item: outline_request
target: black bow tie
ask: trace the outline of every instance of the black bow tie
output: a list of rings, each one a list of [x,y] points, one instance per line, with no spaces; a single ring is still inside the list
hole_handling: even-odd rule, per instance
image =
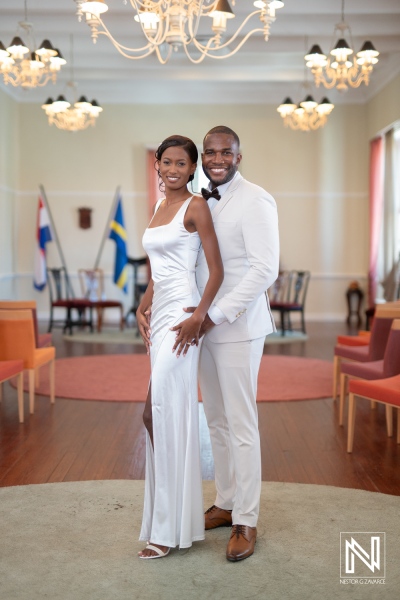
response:
[[[207,200],[212,197],[216,199],[216,200],[220,200],[221,197],[218,191],[218,188],[215,188],[211,191],[207,190],[209,189],[202,188],[201,191],[202,196]]]

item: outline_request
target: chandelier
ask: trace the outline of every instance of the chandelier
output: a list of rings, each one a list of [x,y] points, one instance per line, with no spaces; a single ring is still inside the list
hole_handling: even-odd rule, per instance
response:
[[[0,72],[3,76],[5,84],[11,83],[15,87],[20,86],[25,89],[44,86],[50,81],[56,82],[57,73],[66,62],[59,50],[53,47],[50,41],[45,39],[38,48],[36,46],[33,34],[33,25],[28,21],[27,10],[27,0],[25,0],[25,15],[24,20],[18,23],[20,29],[23,31],[22,36],[26,37],[28,44],[27,46],[18,35],[15,36],[7,49],[0,40]]]
[[[75,0],[79,20],[85,14],[87,23],[91,29],[91,36],[95,44],[99,35],[106,35],[115,47],[124,57],[135,60],[145,58],[155,53],[160,63],[165,64],[169,59],[173,51],[183,50],[190,61],[198,65],[206,57],[217,59],[225,59],[234,55],[253,34],[261,33],[266,42],[269,38],[270,26],[276,19],[276,10],[284,6],[283,0],[257,0],[253,3],[256,9],[246,16],[233,35],[226,39],[227,21],[235,18],[235,14],[229,4],[228,0],[129,0],[135,14],[134,18],[145,39],[141,47],[131,48],[124,46],[114,38],[104,23],[101,15],[109,9],[105,0]],[[239,36],[249,21],[257,17],[262,21],[260,25],[247,33],[241,39]],[[199,33],[200,21],[209,21],[211,30],[209,34]],[[232,50],[231,44],[235,44]]]
[[[363,83],[367,86],[374,66],[378,61],[379,52],[374,47],[371,41],[365,41],[360,51],[355,55],[353,50],[354,46],[350,26],[344,21],[344,0],[342,0],[342,7],[341,22],[335,25],[333,38],[340,37],[330,51],[331,56],[327,57],[322,51],[319,45],[313,45],[309,52],[305,57],[307,67],[311,69],[317,88],[321,83],[328,89],[336,87],[339,91],[346,91],[348,87],[357,88]],[[345,38],[345,34],[349,36],[351,44],[349,45]]]
[[[88,102],[85,96],[81,96],[77,102],[72,105],[62,94],[55,100],[49,98],[42,106],[48,118],[49,125],[55,124],[60,129],[70,131],[77,131],[85,129],[89,126],[94,126],[97,118],[103,109],[95,100]],[[73,82],[68,82],[67,85],[73,87],[76,91],[76,84]]]
[[[334,105],[330,103],[326,96],[320,103],[316,102],[312,96],[308,94],[303,101],[298,104],[294,104],[290,98],[286,98],[282,104],[277,109],[284,122],[284,125],[294,130],[308,131],[318,129],[326,124],[328,115],[332,112]]]
[[[71,80],[66,83],[67,87],[71,88],[74,100],[72,105],[63,95],[59,95],[56,100],[49,98],[41,107],[45,112],[48,118],[49,125],[55,124],[57,128],[68,131],[76,131],[83,130],[90,126],[94,126],[99,115],[104,110],[97,104],[96,100],[88,101],[85,96],[81,96],[76,102],[77,92],[77,85],[74,81],[73,46],[73,40],[71,35]]]

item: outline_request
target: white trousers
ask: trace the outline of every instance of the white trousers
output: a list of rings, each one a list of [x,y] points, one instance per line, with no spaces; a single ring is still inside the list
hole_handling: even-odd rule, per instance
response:
[[[199,379],[205,413],[209,427],[215,465],[216,505],[222,509],[231,510],[233,523],[255,527],[258,519],[261,488],[261,458],[256,399],[258,374],[264,345],[264,337],[250,341],[230,343],[213,343],[205,336],[200,352],[199,371]]]

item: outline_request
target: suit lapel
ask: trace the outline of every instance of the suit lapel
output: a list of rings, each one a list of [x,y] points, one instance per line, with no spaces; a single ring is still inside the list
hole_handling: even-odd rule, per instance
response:
[[[214,208],[212,212],[213,220],[215,220],[231,199],[238,186],[243,179],[243,177],[239,174],[238,174],[231,186],[230,186]]]

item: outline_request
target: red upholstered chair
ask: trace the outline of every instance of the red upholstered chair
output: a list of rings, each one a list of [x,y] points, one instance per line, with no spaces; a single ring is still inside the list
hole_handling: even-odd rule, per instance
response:
[[[333,398],[337,399],[337,391],[342,362],[346,361],[369,362],[383,359],[384,354],[393,318],[400,318],[400,305],[394,306],[390,305],[378,305],[372,328],[370,342],[368,346],[364,346],[354,347],[337,344],[334,350],[333,377]]]
[[[72,329],[75,325],[79,327],[89,326],[93,332],[92,311],[92,303],[86,298],[75,298],[73,292],[71,284],[65,267],[55,268],[47,269],[48,281],[48,287],[50,298],[50,315],[48,332],[52,331],[53,326],[62,325],[64,333],[68,330],[70,335],[72,335]],[[55,320],[54,315],[54,309],[65,309],[66,313],[65,319],[61,320]],[[78,319],[73,320],[73,311],[78,312]],[[87,312],[89,312],[89,318],[85,317]]]
[[[300,314],[301,320],[301,329],[304,334],[306,333],[304,312],[305,308],[305,304],[310,276],[310,271],[299,271],[293,270],[288,274],[282,273],[288,278],[287,282],[284,280],[283,291],[284,298],[273,299],[275,291],[269,294],[270,300],[270,307],[272,311],[277,311],[280,313],[281,335],[284,336],[286,330],[292,330],[291,319],[291,313],[296,313]],[[282,295],[279,289],[279,295]]]
[[[347,385],[349,378],[355,378],[369,380],[375,380],[393,377],[400,374],[400,319],[394,319],[392,323],[387,343],[383,360],[374,361],[361,363],[357,362],[350,362],[341,364],[340,389],[339,425],[343,425],[343,414]]]
[[[55,356],[55,347],[49,347],[37,349],[35,345],[34,328],[32,313],[30,310],[0,310],[0,360],[23,360],[24,370],[28,370],[29,380],[29,401],[31,415],[34,411],[34,403],[35,399],[34,386],[35,370],[44,365],[49,363],[50,371],[50,393],[51,403],[55,402],[54,370]]]
[[[19,422],[22,423],[24,422],[24,406],[23,383],[23,376],[24,364],[22,360],[14,360],[10,361],[0,361],[0,403],[2,400],[2,383],[16,376],[17,378],[18,404]]]
[[[349,398],[348,431],[347,452],[351,453],[353,449],[356,409],[356,397],[364,398],[371,401],[381,403],[386,406],[386,419],[387,433],[388,437],[392,437],[393,433],[393,408],[397,408],[397,443],[400,444],[400,375],[375,381],[358,380],[351,380],[349,384],[349,389],[350,393]]]
[[[87,299],[91,301],[92,305],[96,310],[97,314],[97,331],[101,332],[103,324],[103,316],[105,309],[110,308],[118,309],[120,314],[120,321],[119,319],[120,330],[124,329],[123,306],[119,300],[105,299],[104,282],[104,275],[102,269],[96,268],[98,269],[79,269],[78,272],[83,296]]]

